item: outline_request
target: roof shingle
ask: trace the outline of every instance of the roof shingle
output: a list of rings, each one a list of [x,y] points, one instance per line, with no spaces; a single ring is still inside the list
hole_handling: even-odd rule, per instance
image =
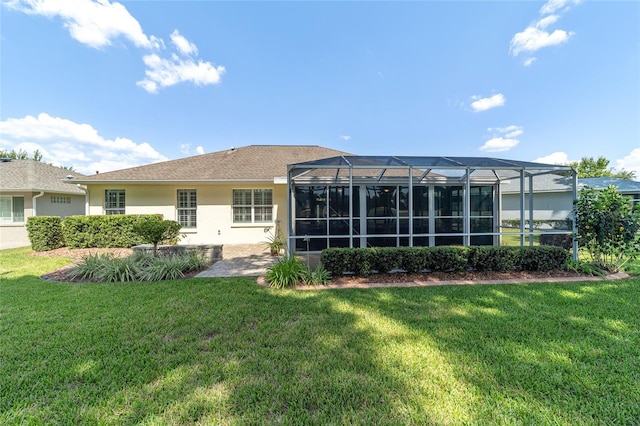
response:
[[[84,175],[45,163],[29,159],[25,159],[19,160],[13,159],[10,161],[4,161],[0,162],[0,191],[41,191],[71,194],[85,194],[84,190],[74,185],[62,182],[69,176],[74,176],[73,182],[78,182]]]
[[[286,177],[288,164],[310,161],[335,156],[352,154],[318,146],[298,145],[252,145],[244,147],[237,148],[141,166],[88,176],[81,179],[81,183],[120,182],[180,181],[184,182],[257,181],[273,181],[274,177]]]

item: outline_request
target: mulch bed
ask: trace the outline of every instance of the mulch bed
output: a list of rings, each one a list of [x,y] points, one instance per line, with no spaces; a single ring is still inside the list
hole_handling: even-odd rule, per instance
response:
[[[332,279],[329,286],[333,288],[366,287],[421,285],[432,285],[457,283],[492,282],[500,281],[507,282],[520,282],[532,280],[547,281],[557,281],[581,279],[589,280],[594,278],[574,271],[558,270],[544,272],[516,271],[508,272],[482,272],[476,271],[454,272],[437,272],[413,274],[401,273],[372,274],[366,277],[355,277],[346,275],[341,277]],[[70,272],[76,264],[91,255],[107,254],[116,257],[127,257],[133,253],[133,249],[119,248],[105,248],[71,249],[65,247],[48,251],[31,253],[30,256],[47,257],[65,257],[73,259],[70,264],[41,276],[42,279],[50,281],[69,282],[75,281],[70,278]],[[315,290],[324,286],[299,286],[298,289],[314,288]],[[191,273],[185,274],[185,278],[191,278],[200,271],[196,271]],[[263,279],[258,279],[259,284],[265,285]]]

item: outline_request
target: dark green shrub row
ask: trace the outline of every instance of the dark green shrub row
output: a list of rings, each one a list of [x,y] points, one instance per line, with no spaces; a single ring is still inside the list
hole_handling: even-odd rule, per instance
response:
[[[137,245],[146,243],[143,237],[134,231],[136,224],[150,218],[162,218],[162,215],[104,215],[102,216],[72,216],[66,217],[62,223],[62,229],[65,245],[70,248],[111,247],[131,247]]]
[[[27,221],[26,228],[28,232],[28,237],[31,243],[33,250],[37,252],[52,250],[64,246],[64,240],[62,232],[62,222],[60,217],[56,216],[34,216],[28,218]]]
[[[439,246],[438,247],[358,248],[338,248],[322,250],[321,262],[332,276],[340,276],[347,272],[359,276],[367,276],[373,272],[386,273],[392,270],[402,270],[409,273],[423,272],[476,270],[483,271],[509,271],[513,270],[546,271],[563,268],[569,259],[569,252],[561,247],[544,246],[511,247],[489,246],[463,247]]]

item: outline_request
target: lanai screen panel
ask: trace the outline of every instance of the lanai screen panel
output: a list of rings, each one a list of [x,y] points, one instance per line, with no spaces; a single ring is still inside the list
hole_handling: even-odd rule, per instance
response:
[[[500,182],[514,180],[530,183],[519,185],[521,204],[520,218],[525,219],[524,196],[535,176],[553,173],[573,174],[571,167],[482,157],[390,156],[340,156],[290,166],[288,175],[289,195],[289,242],[294,251],[319,251],[328,247],[407,246],[444,245],[488,245],[500,243]],[[521,243],[524,237],[524,227],[520,227]]]

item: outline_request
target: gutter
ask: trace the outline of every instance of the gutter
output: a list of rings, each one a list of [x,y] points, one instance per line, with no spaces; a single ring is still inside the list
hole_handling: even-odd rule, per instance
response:
[[[40,193],[39,194],[32,197],[32,216],[37,216],[36,201],[36,199],[42,197],[45,193],[44,191],[40,191]]]

